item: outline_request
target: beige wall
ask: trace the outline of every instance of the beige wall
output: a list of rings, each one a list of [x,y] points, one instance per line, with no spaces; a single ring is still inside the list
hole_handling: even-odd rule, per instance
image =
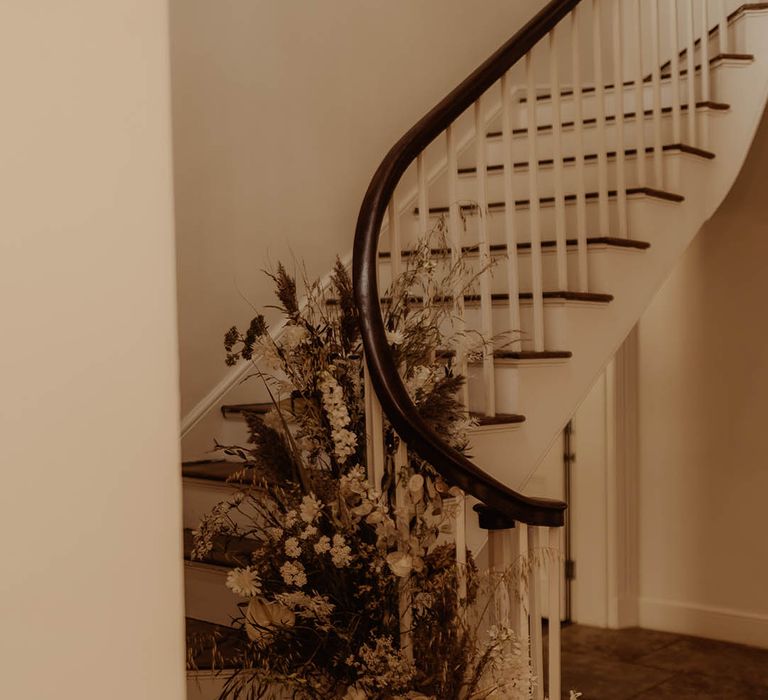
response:
[[[686,627],[685,631],[768,645],[768,525],[766,521],[766,497],[768,493],[768,454],[765,437],[768,424],[768,329],[765,310],[768,292],[768,206],[765,189],[768,172],[768,120],[766,116],[742,174],[721,209],[704,228],[640,322],[641,623],[657,627]]]
[[[0,5],[0,84],[3,88],[0,145],[0,317],[2,321],[0,437],[0,551],[0,697],[9,699],[180,700],[184,693],[180,493],[178,461],[178,366],[175,323],[167,20],[167,3],[156,0],[90,0],[33,2],[4,0]]]
[[[230,324],[246,322],[252,315],[251,303],[257,306],[272,302],[271,286],[260,272],[270,261],[304,259],[312,277],[328,271],[336,254],[350,251],[359,204],[374,169],[396,139],[543,5],[543,0],[486,0],[480,6],[465,0],[330,0],[308,2],[304,0],[171,0],[171,9],[179,312],[182,382],[182,412],[186,412],[225,375],[221,338]]]

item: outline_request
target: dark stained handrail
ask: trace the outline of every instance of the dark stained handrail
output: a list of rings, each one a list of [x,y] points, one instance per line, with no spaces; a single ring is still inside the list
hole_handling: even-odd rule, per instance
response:
[[[419,121],[394,145],[375,172],[362,203],[356,227],[353,257],[353,287],[360,318],[361,333],[371,380],[384,412],[398,433],[417,454],[431,464],[449,482],[477,498],[511,527],[516,520],[530,525],[563,526],[566,503],[524,496],[490,476],[445,442],[420,416],[401,379],[387,340],[381,312],[377,275],[378,242],[382,223],[390,200],[397,184],[408,167],[426,147],[446,129],[579,4],[580,0],[553,0],[465,80]]]

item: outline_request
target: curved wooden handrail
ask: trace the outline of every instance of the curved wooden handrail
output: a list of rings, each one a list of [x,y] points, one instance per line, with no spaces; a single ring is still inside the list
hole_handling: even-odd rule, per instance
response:
[[[566,505],[559,501],[527,497],[509,488],[486,473],[449,445],[421,418],[402,381],[388,344],[381,311],[377,275],[378,242],[382,223],[390,200],[397,184],[408,167],[427,146],[444,131],[579,4],[580,0],[553,0],[497,51],[408,131],[388,153],[373,176],[361,206],[356,228],[353,256],[353,287],[360,318],[361,333],[371,380],[383,410],[397,431],[414,451],[431,464],[451,483],[477,498],[511,526],[517,521],[532,525],[563,526]]]

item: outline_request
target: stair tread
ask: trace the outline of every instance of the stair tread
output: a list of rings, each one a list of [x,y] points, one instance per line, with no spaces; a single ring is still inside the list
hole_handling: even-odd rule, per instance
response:
[[[209,554],[202,559],[192,559],[191,554],[193,546],[193,534],[191,529],[184,529],[184,559],[208,565],[230,568],[237,566],[247,566],[251,561],[251,555],[258,545],[257,541],[241,537],[230,537],[221,535],[214,537],[213,548]]]
[[[667,191],[649,187],[633,187],[626,189],[626,196],[641,195],[677,203],[684,201],[685,196]],[[449,206],[442,205],[429,208],[429,214],[441,214],[449,212]],[[505,202],[489,202],[488,210],[504,211]],[[557,199],[553,196],[539,197],[539,205],[553,204]],[[477,204],[473,203],[460,204],[460,209],[464,212],[470,212],[477,209]],[[530,199],[515,200],[515,207],[524,208],[530,206]],[[599,192],[587,192],[585,196],[586,200],[599,199]],[[566,203],[577,201],[577,194],[566,194],[564,198]],[[617,196],[617,190],[608,190],[608,197],[612,199]],[[412,212],[417,216],[420,210],[416,206]]]
[[[231,413],[241,413],[248,412],[264,415],[275,406],[272,402],[264,402],[262,403],[252,403],[229,405],[225,405],[221,407],[221,412],[225,417]]]
[[[225,482],[235,474],[242,470],[242,465],[238,462],[233,462],[222,460],[206,460],[202,461],[186,462],[182,464],[182,477],[189,478]],[[232,416],[235,412],[228,414]]]
[[[754,60],[753,54],[739,53],[719,53],[709,59],[709,63],[713,64],[721,60],[742,60],[747,61]],[[546,101],[552,99],[552,93],[548,92],[536,96],[536,101]],[[574,88],[563,88],[560,93],[561,97],[568,97],[574,95]],[[588,85],[581,90],[582,94],[590,94],[596,92],[596,86],[592,85]],[[625,87],[632,87],[636,85],[636,80],[628,80],[621,83]],[[615,83],[608,83],[603,86],[605,90],[615,90]],[[643,80],[644,85],[653,81],[652,75],[647,75]],[[671,73],[666,74],[662,73],[659,77],[663,80],[671,78]],[[662,65],[660,70],[663,71],[670,67],[670,62],[668,61]],[[523,104],[527,103],[527,97],[523,97],[518,101]],[[686,55],[686,48],[679,53],[681,57]],[[687,69],[682,69],[679,75],[686,75]],[[701,63],[695,65],[696,70],[701,70]]]
[[[644,250],[648,249],[651,245],[649,242],[631,239],[603,236],[596,236],[586,238],[587,246],[603,246]],[[507,244],[491,244],[489,248],[491,253],[503,253],[507,251]],[[451,251],[447,248],[433,248],[431,252],[433,256],[448,256]],[[462,246],[462,254],[468,254],[479,252],[478,244],[470,246]],[[541,248],[556,248],[557,240],[549,239],[541,241]],[[520,242],[516,244],[518,250],[527,250],[531,248],[531,242]],[[415,251],[407,249],[401,252],[401,257],[406,258],[414,255]],[[578,239],[572,238],[566,240],[566,246],[578,246]],[[378,256],[383,259],[391,258],[391,251],[381,251]]]
[[[507,425],[520,424],[526,421],[525,416],[518,414],[514,414],[498,413],[494,416],[487,416],[479,413],[471,412],[470,415],[477,423],[479,427],[483,427],[499,425]]]
[[[578,301],[604,304],[613,301],[613,295],[605,293],[581,292],[562,290],[543,291],[543,299],[560,299],[566,301]],[[466,294],[463,296],[465,304],[475,304],[480,302],[481,294]],[[510,295],[506,293],[492,293],[491,298],[492,302],[499,302],[508,301]],[[454,298],[449,295],[432,297],[432,301],[443,303],[451,302]],[[520,300],[529,300],[533,298],[533,292],[523,291],[518,294]],[[414,295],[408,300],[413,304],[422,304],[424,301],[423,297]],[[325,299],[326,304],[333,306],[338,305],[338,300],[334,298]],[[383,306],[389,303],[390,299],[386,297],[381,297],[380,302]]]
[[[182,468],[183,477],[198,478],[217,481],[224,481],[230,476],[238,472],[240,468],[238,463],[222,461],[212,461],[208,462],[196,462],[184,464]],[[470,416],[481,426],[505,424],[518,424],[526,421],[525,416],[520,414],[499,413],[492,417],[470,411]],[[229,405],[226,416],[236,416],[248,411],[253,404]],[[505,353],[499,353],[499,357],[505,357]]]
[[[707,159],[714,159],[716,154],[707,150],[681,143],[667,144],[662,147],[662,151],[677,151]],[[504,172],[504,164],[493,164],[487,166],[487,173]],[[474,166],[458,168],[459,175],[475,174],[478,169]],[[554,158],[547,158],[538,160],[539,167],[546,167],[554,164]],[[514,169],[528,170],[529,161],[520,161],[513,164]],[[584,161],[595,161],[599,158],[597,153],[584,154]],[[625,156],[634,156],[638,153],[636,148],[628,148],[624,150]],[[576,156],[566,156],[561,159],[565,163],[576,163]],[[617,151],[608,151],[606,155],[610,159],[615,159]],[[649,154],[653,154],[655,147],[649,146],[644,151]]]
[[[571,351],[525,351],[497,350],[493,352],[494,359],[509,360],[534,360],[557,359],[570,359],[573,354]],[[438,357],[446,358],[455,356],[455,350],[445,349],[437,352]]]
[[[194,618],[186,617],[186,636],[188,655],[188,670],[219,670],[236,667],[236,662],[242,646],[247,640],[242,631],[222,625]]]
[[[715,102],[716,101],[700,101],[695,104],[697,108],[705,108],[717,111],[726,111],[730,109],[730,105],[726,103]],[[512,130],[514,136],[528,134],[528,127],[519,127]],[[550,131],[554,128],[552,124],[537,125],[538,132]],[[486,136],[489,138],[497,138],[503,135],[501,131],[496,130],[487,132]],[[593,117],[582,119],[582,125],[591,125],[597,123],[597,118]],[[562,128],[570,128],[574,126],[575,122],[571,120],[560,123]],[[636,116],[636,111],[624,113],[624,119],[634,119]],[[672,112],[672,106],[661,108],[662,114],[668,114]],[[654,113],[653,109],[644,110],[644,117],[652,117]],[[614,122],[616,118],[615,115],[606,115],[606,123]],[[680,110],[684,112],[688,110],[688,104],[683,104]]]

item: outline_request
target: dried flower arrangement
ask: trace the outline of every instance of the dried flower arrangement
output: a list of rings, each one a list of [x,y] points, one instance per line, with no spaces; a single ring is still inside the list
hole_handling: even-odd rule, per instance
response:
[[[241,599],[241,617],[234,622],[248,637],[238,653],[234,672],[227,680],[220,699],[279,697],[352,700],[528,698],[533,684],[527,659],[510,627],[487,622],[489,587],[468,553],[466,566],[459,567],[449,534],[463,495],[448,486],[430,466],[411,453],[405,465],[395,468],[399,439],[389,425],[385,427],[386,472],[382,484],[372,485],[366,469],[366,435],[362,350],[349,276],[342,263],[336,263],[329,292],[306,280],[306,303],[300,307],[295,280],[281,264],[273,276],[280,310],[288,323],[278,340],[270,336],[263,316],[256,316],[245,333],[233,327],[224,338],[228,364],[249,360],[274,401],[267,415],[248,414],[249,446],[218,446],[243,466],[233,479],[238,489],[203,520],[195,534],[194,556],[203,558],[220,536],[248,538],[253,546],[250,562],[229,572],[226,585]],[[472,286],[474,278],[466,262],[435,254],[434,233],[409,252],[405,272],[389,286],[384,312],[389,338],[409,391],[423,416],[458,449],[467,450],[470,419],[457,397],[463,383],[445,350],[466,342],[461,331],[455,332],[452,296]],[[407,601],[410,628],[403,633],[403,601]],[[417,298],[429,298],[431,303],[414,303]]]

